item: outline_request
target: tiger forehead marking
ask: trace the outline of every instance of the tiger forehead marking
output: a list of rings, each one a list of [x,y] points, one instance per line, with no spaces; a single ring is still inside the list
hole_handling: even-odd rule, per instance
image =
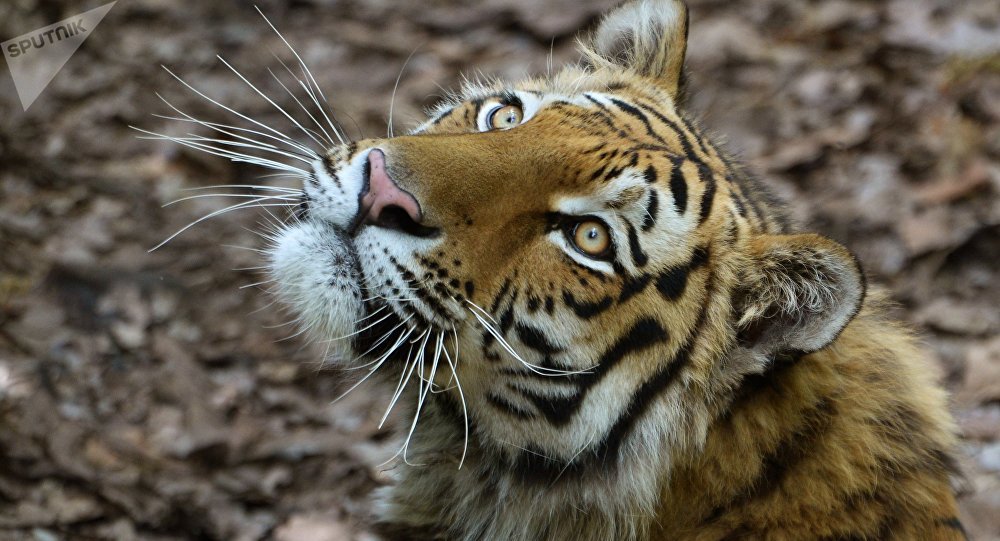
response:
[[[389,408],[409,406],[401,466],[379,499],[377,518],[391,538],[604,540],[611,539],[961,539],[949,482],[953,436],[944,401],[907,334],[885,319],[879,292],[870,293],[857,261],[846,248],[820,235],[795,232],[780,205],[681,112],[687,9],[675,0],[633,0],[610,13],[581,47],[585,62],[544,79],[469,85],[430,114],[428,120],[406,136],[335,145],[311,164],[299,218],[281,231],[268,253],[279,296],[301,315],[304,325],[330,345],[332,358],[384,389]]]

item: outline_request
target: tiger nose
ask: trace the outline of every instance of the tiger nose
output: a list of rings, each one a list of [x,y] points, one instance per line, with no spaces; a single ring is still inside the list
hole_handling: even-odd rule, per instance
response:
[[[412,221],[412,225],[420,224],[422,219],[420,204],[412,194],[400,188],[390,176],[386,168],[384,153],[378,149],[369,151],[368,160],[368,167],[367,192],[361,197],[360,206],[360,212],[364,223],[395,229],[407,230],[404,223],[407,218]]]

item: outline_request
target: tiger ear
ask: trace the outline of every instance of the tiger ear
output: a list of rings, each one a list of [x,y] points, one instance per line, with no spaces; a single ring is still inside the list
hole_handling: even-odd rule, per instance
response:
[[[751,241],[749,269],[734,300],[737,313],[738,337],[741,345],[768,357],[784,353],[811,353],[832,343],[859,311],[866,291],[866,282],[858,261],[849,250],[828,238],[814,234],[793,235],[762,235]]]
[[[676,100],[683,84],[683,68],[686,51],[688,28],[688,14],[686,6],[678,0],[632,0],[613,10],[605,16],[589,39],[581,42],[581,48],[586,60],[595,68],[606,68],[631,71],[640,75],[658,79],[672,97]]]

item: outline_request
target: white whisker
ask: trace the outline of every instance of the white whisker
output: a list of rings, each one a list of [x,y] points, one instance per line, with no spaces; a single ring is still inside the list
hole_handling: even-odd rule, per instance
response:
[[[320,130],[323,133],[315,135],[322,137],[328,148],[336,145],[325,128],[291,90],[284,83],[271,68],[267,68],[269,72],[278,83]],[[278,56],[272,52],[272,54],[282,65],[286,65]],[[292,77],[301,84],[300,80],[292,74]],[[308,131],[315,133],[313,130]]]
[[[444,354],[452,373],[452,376],[456,384],[462,406],[464,426],[464,436],[463,451],[458,468],[461,469],[467,455],[469,436],[469,426],[467,406],[463,390],[457,372],[458,356],[458,334],[453,325],[452,329],[455,340],[455,359],[451,358],[446,349],[444,350]]]
[[[249,117],[217,101],[198,90],[175,74],[166,67],[161,65],[168,73],[186,87],[196,94],[213,104],[233,114],[258,126],[274,134],[283,138],[289,142],[294,144],[298,144],[289,138],[283,133],[259,121]]]
[[[387,134],[388,138],[394,138],[393,127],[393,117],[395,97],[402,77],[408,64],[416,52],[419,50],[420,46],[418,46],[409,54],[400,70],[395,82],[393,90],[391,94],[388,118]]]
[[[415,360],[411,360],[410,357],[413,351],[413,342],[411,339],[406,363],[404,364],[402,376],[398,385],[382,418],[377,428],[381,429],[390,413],[394,407],[399,398],[402,394],[416,365]],[[429,331],[425,331],[422,335],[418,336],[418,340],[427,335]]]
[[[387,352],[382,355],[374,362],[375,366],[362,378],[330,403],[335,403],[340,400],[363,383],[376,372],[391,355],[406,339],[415,329],[409,329],[391,346]]]
[[[397,329],[405,325],[412,317],[414,316],[410,315],[399,323],[394,328],[389,330],[383,337],[378,340],[367,350],[354,358],[354,363],[373,351],[380,345]]]
[[[139,137],[146,139],[168,140],[210,154],[222,157],[237,162],[251,163],[272,169],[297,173],[300,178],[312,175],[308,171],[286,164],[269,159],[219,148],[189,140],[187,138],[170,136],[141,129],[134,126],[129,127],[133,129],[148,134],[153,137]]]
[[[219,185],[185,188],[180,191],[190,191],[214,189],[244,189],[286,192],[290,194],[300,195],[304,194],[301,190],[289,188],[259,185],[239,184],[229,184],[227,185]],[[284,173],[277,173],[273,175],[287,175]]]
[[[255,8],[261,16],[278,36],[297,60],[301,68],[307,76],[312,85],[323,99],[325,103],[326,98],[318,84],[302,58],[295,49],[277,29],[260,9],[261,8],[255,6]],[[326,119],[329,125],[342,145],[346,142],[343,136],[330,119],[325,110],[319,103],[312,91],[307,88],[307,93],[313,100],[317,107]]]
[[[279,149],[272,145],[251,143],[207,137],[191,133],[186,133],[187,137],[176,137],[177,140],[181,140],[192,141],[202,143],[211,143],[228,146],[252,149],[275,154],[298,160],[310,165],[314,162],[315,158],[311,159],[298,154]]]
[[[167,207],[182,202],[195,199],[222,197],[227,197],[241,199],[252,198],[261,201],[281,200],[282,201],[299,201],[299,197],[280,195],[266,196],[251,194],[219,193],[213,193],[211,194],[204,194],[188,196],[165,203],[162,207]]]
[[[318,145],[323,146],[323,144],[318,140],[308,131],[293,117],[264,93],[261,91],[244,76],[230,64],[220,55],[216,55],[217,58],[259,95],[274,107],[304,133],[315,141]],[[312,156],[316,156],[314,151]]]
[[[328,339],[322,342],[332,342],[341,340],[357,335],[385,320],[392,316],[394,314],[388,314],[374,322],[362,328],[348,334]]]
[[[183,117],[175,117],[164,115],[154,114],[153,117],[196,123],[210,128],[221,133],[225,133],[234,137],[253,140],[244,136],[231,133],[227,130],[249,133],[269,139],[274,140],[303,152],[307,155],[316,155],[313,150],[291,139],[282,133],[278,136],[252,129],[225,124],[201,120],[181,110],[175,106],[158,93],[156,93],[157,97],[169,107]],[[262,142],[254,140],[259,143],[264,144]]]
[[[588,373],[585,371],[570,371],[555,369],[539,366],[525,361],[512,347],[495,327],[481,315],[474,310],[470,309],[470,312],[491,335],[497,340],[501,347],[528,369],[537,374],[545,376],[561,376]],[[483,309],[471,301],[467,300],[466,302],[479,311],[495,323],[495,320]]]
[[[246,208],[251,208],[256,205],[263,206],[280,206],[284,207],[289,205],[288,203],[274,204],[268,204],[262,205],[256,200],[254,200],[240,203],[215,211],[192,222],[182,228],[149,250],[151,252],[156,250],[197,224],[209,219],[231,211]],[[241,249],[246,247],[237,247]],[[266,253],[258,250],[261,253]]]

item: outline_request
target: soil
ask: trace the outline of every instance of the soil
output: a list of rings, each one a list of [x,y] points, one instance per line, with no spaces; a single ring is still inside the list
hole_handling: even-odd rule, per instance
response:
[[[215,58],[218,53],[285,106],[295,106],[267,71],[283,72],[290,55],[250,3],[121,0],[25,113],[9,77],[0,82],[0,539],[45,541],[62,539],[365,540],[370,496],[397,444],[395,431],[377,429],[384,403],[360,390],[338,401],[344,374],[321,368],[322,347],[305,341],[272,302],[260,270],[260,232],[272,218],[260,209],[229,212],[198,224],[155,251],[148,251],[178,229],[224,206],[226,200],[203,198],[162,206],[212,184],[291,183],[288,179],[258,179],[264,171],[185,149],[174,143],[139,139],[129,125],[181,135],[190,127],[151,114],[174,114],[155,93],[196,116],[230,123],[234,118],[193,95],[160,66],[261,122],[288,127],[282,116]],[[689,110],[780,193],[802,224],[842,242],[858,254],[872,280],[888,287],[899,304],[898,315],[918,331],[948,388],[961,435],[962,517],[973,539],[1000,539],[1000,55],[1000,10],[995,0],[789,1],[767,0],[692,0]],[[423,109],[460,84],[462,73],[516,78],[577,59],[573,38],[616,0],[510,0],[409,2],[402,0],[259,0],[258,6],[299,50],[352,137],[385,134],[390,108],[397,133],[420,122]],[[0,36],[7,40],[101,4],[46,0],[11,0],[0,5]]]

